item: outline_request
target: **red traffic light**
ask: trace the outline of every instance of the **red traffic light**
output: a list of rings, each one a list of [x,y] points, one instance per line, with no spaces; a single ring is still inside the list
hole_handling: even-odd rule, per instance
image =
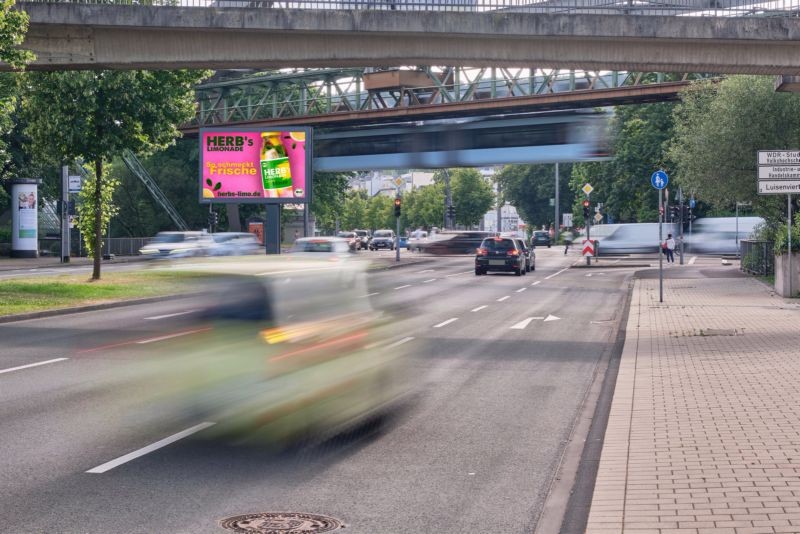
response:
[[[395,207],[400,207],[402,202],[401,198],[398,197],[394,199],[394,203]]]
[[[582,204],[583,204],[583,207],[588,208],[590,206],[590,202],[587,198],[587,200],[584,200]]]

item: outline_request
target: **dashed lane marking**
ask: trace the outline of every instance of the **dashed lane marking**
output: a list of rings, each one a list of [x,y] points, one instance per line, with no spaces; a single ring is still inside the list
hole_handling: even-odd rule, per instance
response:
[[[214,425],[216,423],[210,422],[204,422],[172,435],[132,452],[88,470],[87,473],[98,474],[102,474],[123,464],[166,446],[195,433]]]
[[[431,279],[429,279],[422,282],[423,283],[428,283],[438,280],[435,278]]]
[[[396,290],[398,290],[406,288],[411,287],[411,284],[405,284],[407,285],[403,285],[393,288]]]
[[[465,271],[463,272],[456,273],[448,275],[446,276],[448,277],[452,277],[461,275],[471,273],[474,271]]]
[[[361,297],[359,298],[366,298],[372,296],[378,295],[381,293],[379,292],[374,292],[366,295],[364,295]]]
[[[0,370],[0,374],[3,374],[25,369],[36,367],[68,360],[68,358],[56,358],[54,359],[48,360],[25,365],[4,369]]]
[[[392,343],[385,348],[391,348],[396,347],[403,344],[413,340],[415,338],[410,336],[409,336]]]
[[[515,291],[518,293],[524,292],[524,291],[528,288],[525,287],[521,288]]]
[[[138,344],[147,344],[160,341],[188,335],[205,331],[210,330],[210,328],[204,328],[202,329],[198,329],[180,332],[143,340],[135,342]]]
[[[189,310],[180,312],[162,315],[147,317],[143,318],[146,320],[157,320],[174,317],[184,315],[190,314],[195,312],[198,310]]]
[[[531,286],[535,286],[541,283],[540,279],[539,281],[536,281],[531,284]]]
[[[477,312],[488,307],[487,305],[483,305],[478,307],[477,307],[471,310],[471,312]]]
[[[507,299],[511,297],[508,295],[505,296],[498,299],[496,300],[499,302],[505,301]]]
[[[458,320],[458,318],[451,318],[447,320],[440,323],[436,325],[434,325],[434,328],[440,328],[454,322]]]

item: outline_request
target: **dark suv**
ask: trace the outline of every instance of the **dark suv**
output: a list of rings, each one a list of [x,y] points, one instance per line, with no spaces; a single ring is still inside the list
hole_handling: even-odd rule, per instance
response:
[[[512,238],[495,237],[493,238],[487,238],[483,240],[475,258],[475,275],[483,275],[490,271],[498,271],[513,272],[518,276],[525,274],[527,259],[525,252],[519,245],[519,240]]]
[[[551,246],[551,241],[550,237],[549,232],[545,231],[534,231],[531,240],[531,244],[533,247],[546,245],[549,249]]]
[[[372,239],[369,245],[370,250],[376,250],[380,248],[394,250],[395,246],[395,238],[393,230],[377,230],[373,235]]]

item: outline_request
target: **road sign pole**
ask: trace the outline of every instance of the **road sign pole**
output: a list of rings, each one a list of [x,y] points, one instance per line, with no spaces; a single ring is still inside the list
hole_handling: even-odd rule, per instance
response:
[[[789,297],[791,298],[793,294],[792,283],[793,279],[792,264],[792,245],[791,238],[792,216],[791,194],[787,194],[787,233],[788,255],[788,279]]]
[[[400,240],[400,217],[396,217],[396,242],[395,246],[396,256],[396,261],[399,262],[400,260],[400,248],[399,244]]]
[[[684,201],[682,192],[682,188],[679,187],[679,204],[680,214],[679,218],[680,230],[680,246],[679,253],[680,257],[679,262],[680,265],[684,265],[684,212]]]
[[[591,221],[590,219],[586,221],[586,226],[587,242],[591,243],[590,235]],[[586,265],[589,266],[591,265],[591,256],[587,254],[586,259]],[[588,196],[587,194],[587,198],[588,200]]]
[[[663,256],[664,254],[661,245],[663,241],[663,229],[662,229],[664,217],[664,213],[663,190],[658,190],[659,202],[659,243],[658,247],[659,257],[659,302],[663,303]]]
[[[559,164],[557,161],[555,164],[555,203],[554,233],[554,238],[557,243],[559,235],[559,222],[560,218],[559,213],[559,204],[560,200],[559,189],[560,189],[559,182]]]

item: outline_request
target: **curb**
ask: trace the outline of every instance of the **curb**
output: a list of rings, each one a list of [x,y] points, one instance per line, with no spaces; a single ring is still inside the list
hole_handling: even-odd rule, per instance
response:
[[[183,294],[169,295],[117,301],[92,305],[80,306],[66,308],[62,308],[19,314],[0,316],[0,324],[64,315],[129,306],[159,302],[183,297]]]

